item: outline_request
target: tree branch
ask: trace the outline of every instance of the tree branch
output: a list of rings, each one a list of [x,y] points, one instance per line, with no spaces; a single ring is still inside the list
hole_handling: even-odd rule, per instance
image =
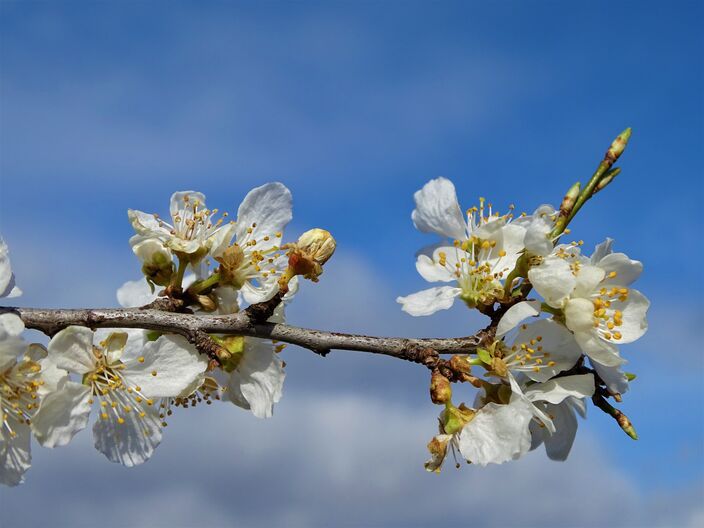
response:
[[[323,356],[333,349],[374,353],[423,364],[429,368],[446,367],[450,362],[440,359],[439,354],[468,354],[493,336],[494,328],[490,326],[473,336],[450,338],[416,338],[380,337],[323,331],[261,321],[261,314],[255,311],[244,311],[230,315],[197,315],[186,313],[177,313],[147,308],[93,309],[55,309],[0,307],[0,313],[15,313],[21,318],[27,328],[39,330],[50,336],[67,327],[75,325],[93,328],[137,328],[182,335],[211,357],[217,355],[215,349],[202,343],[205,334],[233,334],[274,340],[300,346]]]

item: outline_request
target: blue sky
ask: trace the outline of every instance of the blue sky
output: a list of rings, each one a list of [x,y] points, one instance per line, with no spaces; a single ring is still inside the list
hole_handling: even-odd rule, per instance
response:
[[[621,164],[624,173],[575,220],[572,233],[589,247],[611,235],[619,249],[646,264],[638,287],[651,298],[650,333],[623,351],[639,377],[623,404],[642,438],[633,443],[604,416],[592,411],[571,462],[555,465],[540,453],[510,469],[452,472],[438,478],[423,474],[424,444],[434,430],[424,371],[411,365],[338,353],[324,360],[289,349],[286,397],[271,423],[258,424],[232,409],[184,417],[149,464],[131,473],[113,467],[90,448],[88,437],[64,452],[36,450],[36,461],[23,488],[0,491],[0,500],[13,526],[33,496],[52,496],[56,503],[80,505],[85,516],[62,519],[73,526],[91,518],[90,505],[103,477],[112,480],[118,505],[140,488],[146,509],[156,502],[189,504],[175,519],[188,523],[189,512],[207,510],[214,526],[236,518],[244,525],[287,522],[304,525],[328,525],[335,509],[310,502],[282,484],[282,463],[291,477],[327,491],[350,525],[408,525],[409,502],[438,508],[446,495],[481,502],[480,483],[530,482],[531,472],[547,474],[559,501],[572,507],[575,495],[603,506],[584,512],[583,525],[673,524],[672,504],[678,504],[680,525],[703,519],[704,477],[702,286],[696,279],[700,258],[704,115],[701,20],[703,10],[699,2],[260,2],[256,3],[136,2],[1,2],[0,14],[0,231],[10,246],[25,305],[70,306],[114,304],[114,288],[139,273],[128,245],[127,207],[165,212],[172,191],[193,188],[207,193],[210,205],[234,212],[248,188],[273,180],[283,181],[295,194],[291,236],[314,225],[333,231],[340,248],[318,287],[307,286],[289,312],[293,323],[383,334],[456,335],[476,330],[483,321],[458,308],[419,322],[401,314],[393,298],[425,287],[414,267],[414,251],[431,240],[412,229],[412,192],[440,174],[453,180],[465,207],[484,195],[502,210],[510,203],[527,212],[544,202],[556,203],[572,181],[587,180],[612,138],[628,125],[635,133]],[[202,440],[199,464],[178,465],[193,450],[191,420],[201,420],[216,435],[234,431],[242,451],[225,465]],[[197,491],[199,467],[214,471],[226,486],[252,485],[229,510]],[[518,512],[479,516],[479,524],[519,525],[547,521]],[[349,435],[320,431],[326,422],[307,413],[331,414],[338,405],[355,418],[335,426]],[[273,480],[281,498],[266,516],[257,514],[256,500]],[[111,523],[160,526],[156,518],[122,517],[116,505]],[[353,491],[370,481],[387,483],[389,490],[368,496]],[[173,471],[189,484],[153,486]],[[371,458],[370,467],[338,470],[341,457],[363,465]],[[314,456],[306,446],[328,436],[332,439]],[[434,518],[412,508],[418,525],[432,524]],[[367,518],[354,511],[355,498],[368,504]],[[58,491],[53,483],[59,473],[73,483]],[[41,511],[24,518],[30,526],[43,524]],[[265,436],[269,453],[248,451]],[[305,427],[288,441],[288,428]],[[596,479],[606,488],[592,497]],[[379,444],[365,449],[371,434]],[[447,516],[462,525],[461,514]]]

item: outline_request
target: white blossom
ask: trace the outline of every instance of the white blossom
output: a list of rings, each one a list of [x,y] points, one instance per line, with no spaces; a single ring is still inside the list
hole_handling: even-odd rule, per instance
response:
[[[46,350],[40,345],[27,343],[20,337],[25,325],[16,314],[7,313],[0,316],[0,483],[11,486],[20,484],[23,480],[23,476],[31,464],[30,440],[31,436],[30,424],[44,395],[50,390],[54,389],[65,374],[44,364]]]
[[[201,375],[207,366],[207,360],[192,351],[181,336],[163,336],[146,344],[138,357],[127,347],[127,333],[119,332],[111,333],[104,341],[94,344],[93,331],[82,327],[68,327],[57,334],[50,340],[48,360],[57,367],[77,376],[79,381],[66,380],[52,393],[45,398],[33,422],[34,435],[43,446],[52,447],[64,445],[86,426],[92,409],[96,409],[100,415],[93,428],[95,447],[110,460],[128,466],[139,465],[149,458],[161,440],[161,425],[154,399],[179,395]]]
[[[171,223],[167,223],[157,215],[135,210],[128,210],[128,217],[137,234],[129,241],[136,253],[141,248],[146,240],[157,240],[167,249],[179,254],[186,255],[193,259],[192,264],[198,263],[205,255],[219,256],[224,250],[232,235],[234,225],[224,221],[224,217],[218,220],[214,218],[218,211],[207,209],[205,201],[205,196],[201,193],[193,191],[175,192],[171,197],[170,206]]]
[[[616,368],[625,362],[620,356],[616,345],[629,343],[641,337],[647,329],[646,314],[650,303],[642,293],[628,286],[642,273],[642,263],[628,258],[624,253],[611,253],[611,240],[607,241],[597,247],[591,259],[582,256],[576,247],[560,246],[539,265],[529,270],[528,277],[535,288],[545,299],[547,304],[564,312],[566,326],[573,332],[577,341],[584,352],[591,360],[605,367]],[[623,379],[616,374],[610,377]]]

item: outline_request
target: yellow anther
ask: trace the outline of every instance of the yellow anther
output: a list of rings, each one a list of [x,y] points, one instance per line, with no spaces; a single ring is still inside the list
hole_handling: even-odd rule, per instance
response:
[[[141,356],[138,358],[138,362],[140,363],[144,363],[145,359],[143,356]]]
[[[616,271],[612,271],[606,276],[611,279],[612,279],[616,277],[617,276],[617,272]]]
[[[122,417],[118,417],[117,421],[118,421],[119,424],[124,424],[125,422],[125,421]]]
[[[108,414],[106,413],[101,413],[101,419],[105,420],[108,419]]]
[[[157,376],[157,372],[158,371],[154,370],[152,372],[151,370],[151,375],[153,376]]]

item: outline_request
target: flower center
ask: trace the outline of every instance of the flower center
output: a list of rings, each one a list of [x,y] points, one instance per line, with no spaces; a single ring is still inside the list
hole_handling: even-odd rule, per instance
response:
[[[38,406],[38,401],[37,389],[44,384],[43,380],[34,379],[42,368],[38,363],[25,358],[19,365],[14,365],[0,375],[0,413],[2,413],[2,428],[0,428],[0,439],[6,430],[12,439],[17,435],[16,429],[18,425],[29,425],[32,417]]]

